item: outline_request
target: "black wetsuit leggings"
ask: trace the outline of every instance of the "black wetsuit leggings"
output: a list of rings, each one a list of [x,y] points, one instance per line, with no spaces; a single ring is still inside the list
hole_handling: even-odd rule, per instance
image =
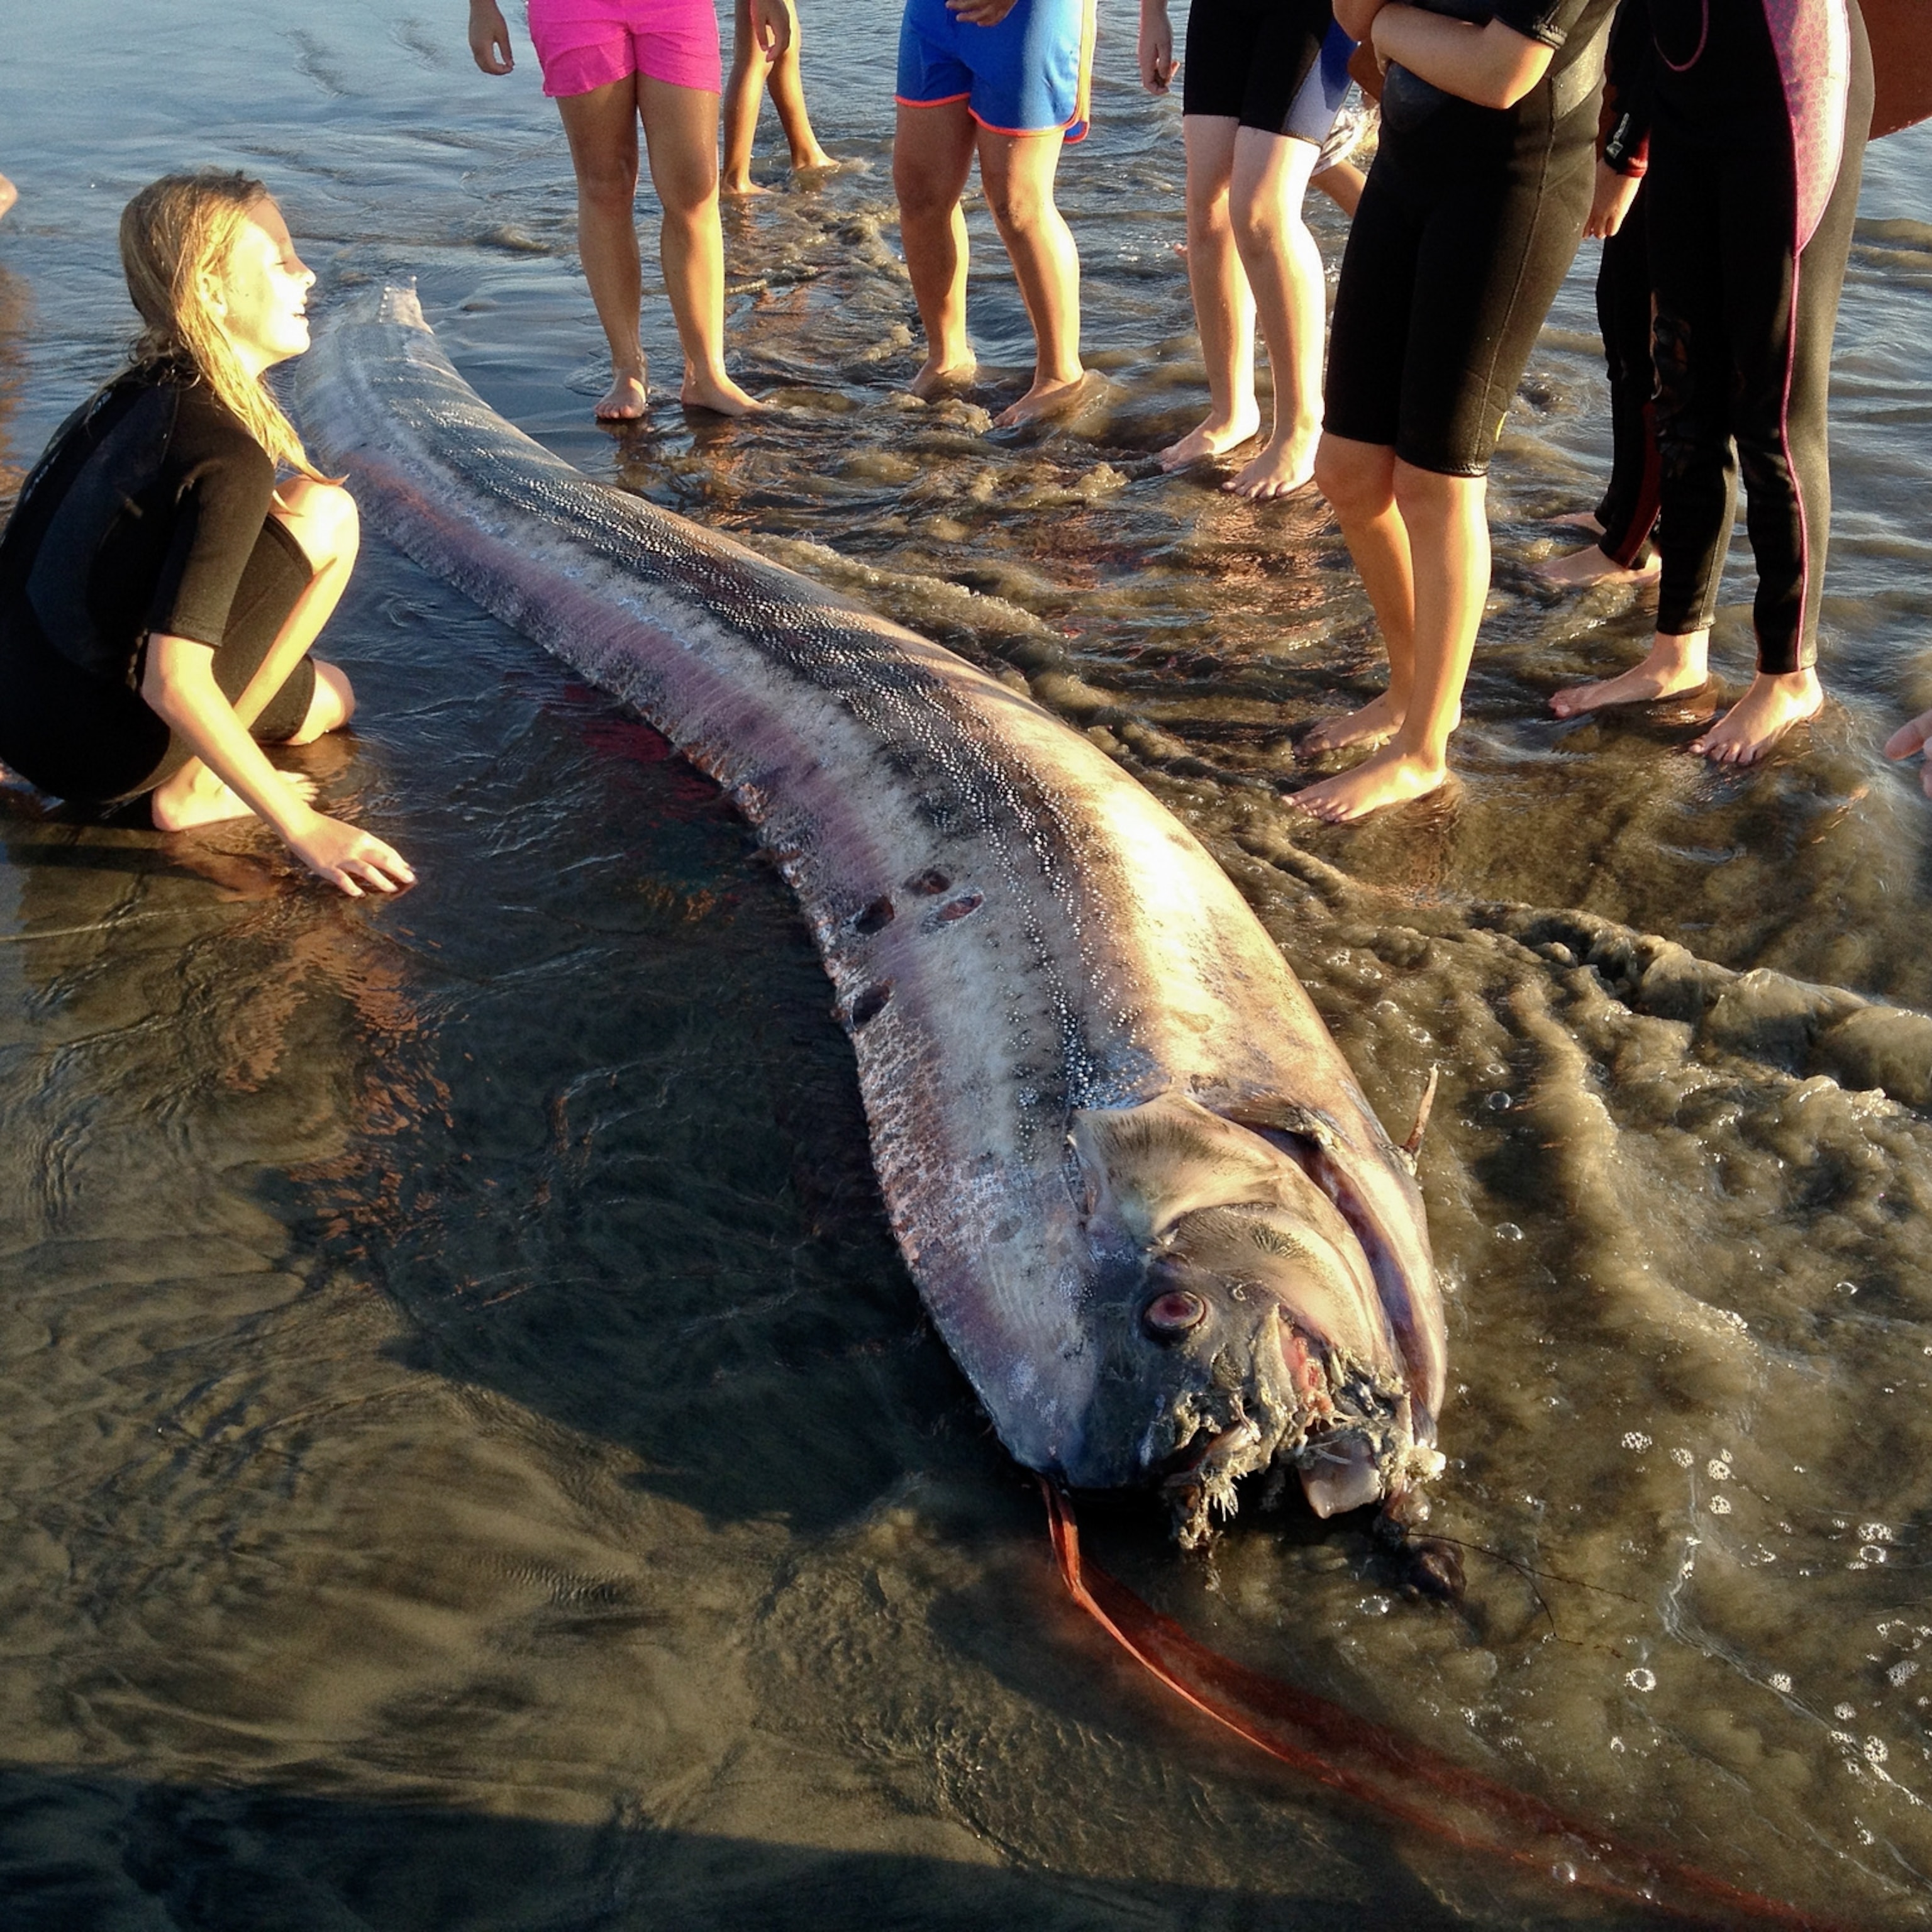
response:
[[[1656,376],[1652,352],[1652,303],[1647,220],[1648,190],[1640,187],[1618,232],[1604,242],[1596,290],[1596,304],[1610,389],[1612,460],[1610,482],[1594,514],[1603,530],[1599,546],[1606,556],[1626,569],[1637,566],[1646,554],[1659,512],[1660,476],[1654,417]]]
[[[1794,263],[1795,190],[1788,127],[1781,100],[1767,102],[1765,138],[1716,144],[1660,113],[1653,136],[1646,190],[1656,318],[1657,422],[1662,466],[1659,634],[1681,636],[1707,628],[1714,616],[1740,468],[1748,492],[1748,527],[1759,578],[1754,613],[1761,671],[1780,674],[1814,664],[1831,506],[1826,422],[1831,349],[1852,236],[1873,97],[1870,51],[1856,6],[1852,7],[1852,77],[1844,154],[1835,186],[1816,232]]]

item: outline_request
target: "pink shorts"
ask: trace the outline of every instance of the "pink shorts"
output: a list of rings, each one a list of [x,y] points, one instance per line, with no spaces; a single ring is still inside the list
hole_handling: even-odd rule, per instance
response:
[[[529,28],[544,77],[543,92],[550,97],[574,95],[639,74],[673,85],[718,94],[722,80],[719,34],[712,0],[529,0]]]

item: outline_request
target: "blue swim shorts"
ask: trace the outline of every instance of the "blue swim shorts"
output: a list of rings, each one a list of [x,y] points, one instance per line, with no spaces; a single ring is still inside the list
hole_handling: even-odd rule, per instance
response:
[[[900,38],[896,98],[902,105],[926,107],[964,100],[974,121],[993,132],[1016,134],[1063,131],[1067,141],[1078,141],[1087,134],[1096,0],[1020,0],[1000,22],[988,28],[962,22],[940,0],[908,0]]]

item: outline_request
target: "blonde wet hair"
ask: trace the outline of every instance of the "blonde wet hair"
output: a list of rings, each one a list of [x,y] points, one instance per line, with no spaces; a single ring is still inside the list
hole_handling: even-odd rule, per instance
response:
[[[238,171],[208,170],[164,176],[143,189],[128,204],[121,219],[118,243],[129,293],[146,326],[130,352],[136,366],[186,363],[273,460],[316,481],[328,481],[310,463],[296,430],[266,385],[245,368],[211,308],[208,287],[220,282],[242,230],[260,203],[269,198],[264,184]]]

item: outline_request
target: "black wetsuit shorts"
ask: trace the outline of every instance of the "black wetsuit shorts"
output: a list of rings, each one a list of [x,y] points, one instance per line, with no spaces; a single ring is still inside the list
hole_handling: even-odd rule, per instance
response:
[[[204,387],[164,371],[140,370],[108,386],[62,427],[28,480],[0,541],[0,762],[56,797],[106,803],[142,794],[172,776],[194,752],[140,696],[148,635],[158,632],[209,646],[218,687],[237,700],[265,658],[314,572],[308,557],[270,508],[274,478],[272,461]],[[250,728],[259,742],[286,740],[301,728],[314,693],[315,667],[304,657]]]
[[[1496,0],[1495,5],[1430,8],[1503,23],[1556,50],[1546,76],[1510,110],[1486,109],[1442,92],[1396,65],[1389,68],[1383,101],[1382,142],[1349,236],[1334,308],[1324,400],[1324,428],[1333,435],[1393,448],[1403,462],[1436,473],[1472,478],[1485,474],[1538,334],[1580,242],[1592,196],[1603,44],[1616,0]]]
[[[1349,84],[1346,64],[1354,44],[1334,22],[1330,0],[1193,0],[1187,24],[1182,76],[1184,115],[1232,118],[1244,127],[1322,143],[1332,128]]]

